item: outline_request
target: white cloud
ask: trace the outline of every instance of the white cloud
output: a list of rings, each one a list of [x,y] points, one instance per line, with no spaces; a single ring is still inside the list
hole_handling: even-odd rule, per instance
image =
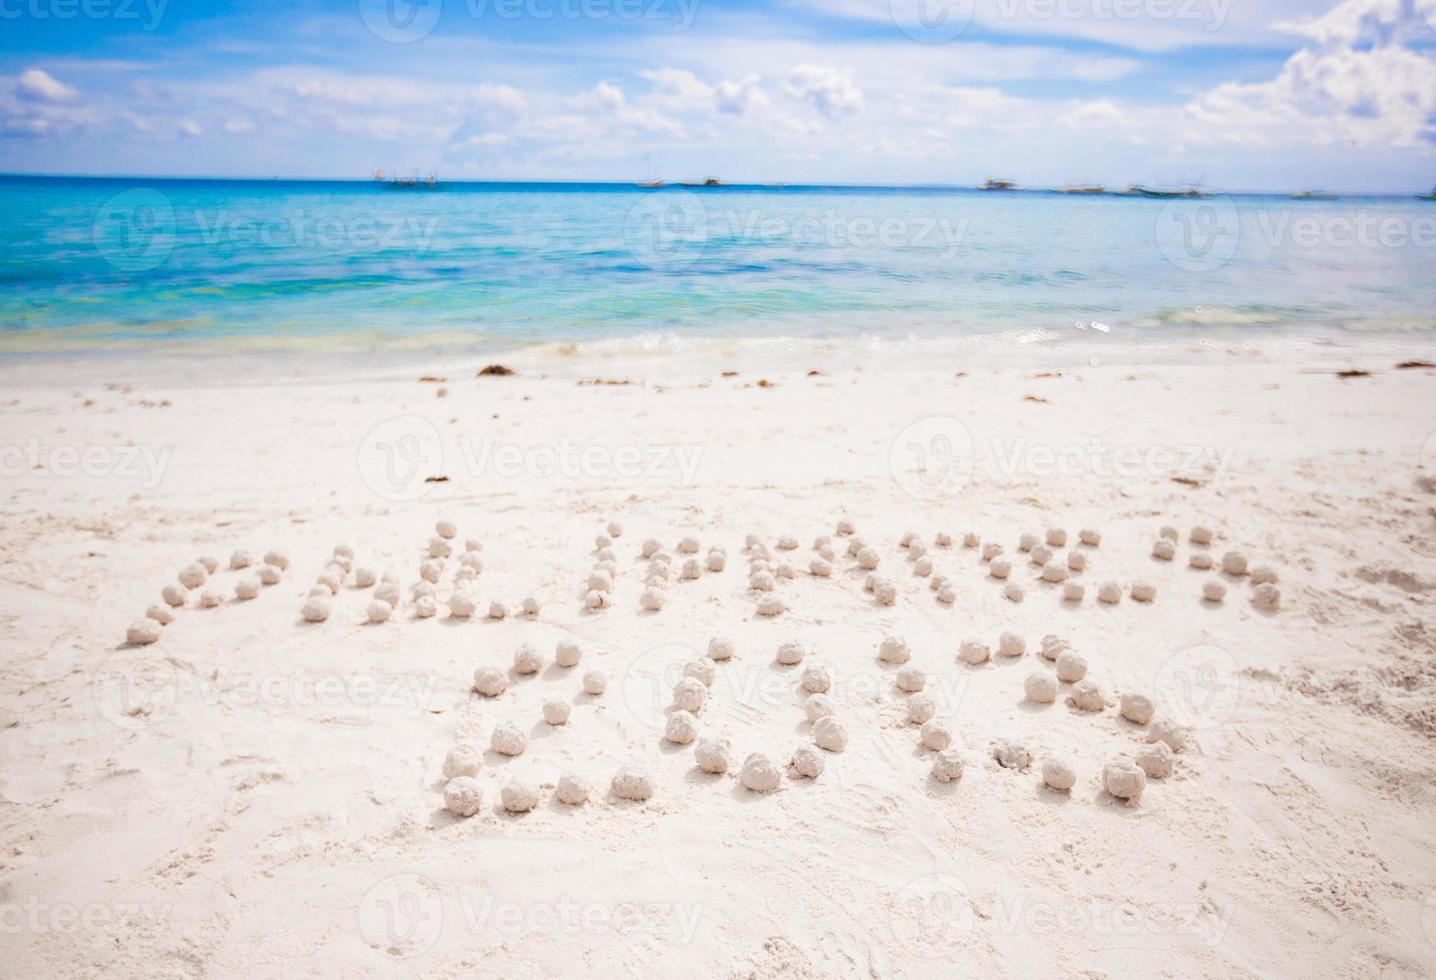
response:
[[[863,95],[845,71],[831,66],[803,64],[794,68],[789,75],[785,88],[792,97],[811,103],[822,114],[830,118],[856,113],[862,107]]]
[[[22,98],[34,102],[59,103],[72,101],[80,95],[76,89],[59,81],[42,69],[31,68],[22,72],[16,80],[16,92]]]

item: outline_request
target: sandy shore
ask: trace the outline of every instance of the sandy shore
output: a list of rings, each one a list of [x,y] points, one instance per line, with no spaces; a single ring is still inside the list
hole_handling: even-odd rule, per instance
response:
[[[942,359],[872,369],[839,357],[778,364],[512,360],[519,377],[475,377],[475,362],[437,358],[423,372],[381,363],[347,374],[232,362],[228,372],[159,373],[132,359],[0,364],[3,516],[0,520],[0,910],[6,973],[17,976],[480,975],[866,976],[1429,976],[1436,957],[1436,525],[1422,467],[1436,465],[1436,373],[1366,356],[1367,377],[1337,378],[1330,363],[1214,354],[1189,364],[1069,366],[1044,372]],[[439,518],[482,543],[479,608],[505,602],[507,619],[415,619],[410,594]],[[732,741],[734,773],[708,776],[694,767],[694,749],[661,740],[674,679],[720,633],[735,641],[735,659],[718,664],[698,726]],[[748,792],[734,774],[749,752],[780,765],[811,738],[798,677],[818,662],[850,741],[814,781],[784,771],[777,793]],[[1144,693],[1189,736],[1172,772],[1127,804],[1102,790],[1103,763],[1147,748],[1150,728],[1121,718],[1118,697]],[[904,637],[965,767],[960,781],[939,783],[878,644],[889,634]],[[352,546],[357,565],[397,574],[404,601],[387,624],[364,622],[371,590],[343,583],[327,623],[304,624],[299,611],[337,544]],[[1036,650],[1050,633],[1082,654],[1108,705],[1097,713],[1024,701],[1024,677],[1053,670]],[[522,756],[482,755],[483,809],[465,820],[443,810],[443,759],[461,741],[483,749],[503,722],[528,734]],[[645,538],[673,549],[687,535],[726,549],[726,569],[668,585],[661,612],[642,611]],[[153,646],[125,646],[126,629],[201,554],[223,563],[208,583],[226,602],[204,610],[192,594]],[[1021,533],[1061,528],[1086,559],[1084,599],[1068,603],[1017,547]],[[844,518],[877,553],[895,604],[878,603],[840,536],[830,578],[810,575],[814,541]],[[1278,572],[1279,611],[1256,609],[1250,578],[1190,568],[1193,553],[1235,551]],[[749,583],[748,533],[797,573],[775,581],[787,611],[760,617]],[[234,550],[287,552],[289,570],[251,602],[233,598],[244,572],[223,569]],[[524,642],[544,655],[543,667],[490,700],[470,691],[476,667],[507,669]],[[606,608],[584,609],[596,534],[621,521]],[[1027,653],[969,666],[956,656],[967,637],[995,646],[1004,630],[1023,636]],[[1025,597],[1014,603],[964,533],[1003,545]],[[647,803],[614,799],[608,781],[621,766],[645,767],[655,786]],[[899,540],[914,530],[956,601],[942,603]],[[515,775],[540,788],[534,812],[504,814],[499,787]],[[566,772],[591,779],[591,802],[567,807],[553,789]],[[1077,782],[1067,794],[1042,787],[1044,760],[1070,760]],[[991,751],[999,739],[1019,741],[1033,757],[1027,769],[1002,768]],[[1164,525],[1179,530],[1173,561],[1151,556]],[[567,725],[548,726],[540,707],[551,699],[572,705]],[[786,640],[809,648],[802,667],[773,662]],[[552,661],[564,639],[585,651],[572,670]],[[586,670],[608,674],[601,697],[581,692]],[[441,601],[453,587],[457,550],[436,587]],[[1124,590],[1116,606],[1096,601],[1105,580]],[[1077,547],[1079,528],[1100,529],[1099,547]],[[1196,524],[1216,531],[1209,548],[1188,540]],[[1155,601],[1133,601],[1137,580],[1155,585]],[[1227,587],[1223,602],[1202,599],[1208,581]]]

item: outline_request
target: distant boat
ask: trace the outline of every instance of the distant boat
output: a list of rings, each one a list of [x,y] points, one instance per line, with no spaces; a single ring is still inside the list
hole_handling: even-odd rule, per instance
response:
[[[1198,199],[1210,196],[1195,187],[1190,187],[1178,189],[1164,189],[1147,187],[1142,185],[1134,185],[1128,190],[1144,197],[1160,199],[1176,199],[1187,198]]]
[[[373,182],[388,189],[413,189],[434,190],[442,187],[437,181],[436,176],[432,174],[426,178],[421,178],[416,175],[412,177],[387,177],[382,170],[376,168],[373,172]]]
[[[701,181],[681,181],[680,184],[685,187],[718,187],[727,186],[725,182],[713,176],[707,176]]]
[[[1082,195],[1102,195],[1108,193],[1102,184],[1082,183],[1078,184],[1068,184],[1062,188],[1056,189],[1056,193]]]
[[[660,188],[665,185],[663,180],[651,177],[651,157],[645,154],[645,168],[646,178],[637,182],[636,186],[643,188]]]
[[[637,182],[636,186],[643,188],[660,188],[664,186],[664,181],[660,179],[652,179]]]
[[[988,191],[1011,191],[1019,189],[1018,184],[1014,181],[1004,179],[992,178],[988,178],[978,189]]]
[[[1310,190],[1304,190],[1292,193],[1290,199],[1297,200],[1322,201],[1329,201],[1336,200],[1336,195],[1327,192]]]
[[[1436,201],[1436,187],[1433,187],[1432,193],[1417,195],[1417,198],[1421,200]]]

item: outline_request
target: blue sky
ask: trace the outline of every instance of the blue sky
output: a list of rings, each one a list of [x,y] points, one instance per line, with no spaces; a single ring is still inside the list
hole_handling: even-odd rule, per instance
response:
[[[363,177],[374,168],[474,179],[670,179],[715,174],[731,180],[870,183],[971,183],[995,173],[1033,184],[1203,181],[1222,189],[1414,190],[1436,184],[1436,0],[742,0],[314,0],[284,6],[241,0],[0,0],[0,170],[26,172]]]

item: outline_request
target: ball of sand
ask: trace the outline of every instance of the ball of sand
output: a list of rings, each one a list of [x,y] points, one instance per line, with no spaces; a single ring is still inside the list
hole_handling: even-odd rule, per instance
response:
[[[697,559],[690,558],[685,561],[680,572],[680,579],[686,581],[696,580],[702,576],[702,567]]]
[[[1044,565],[1041,572],[1041,580],[1052,583],[1063,583],[1068,579],[1069,573],[1067,567],[1062,563],[1052,559]]]
[[[1257,586],[1265,584],[1272,584],[1278,582],[1278,574],[1276,569],[1269,565],[1263,564],[1253,567],[1250,572],[1251,580],[1252,585]]]
[[[810,574],[816,577],[831,577],[832,571],[832,567],[829,561],[819,558],[811,561],[809,565]]]
[[[778,538],[777,547],[781,550],[794,550],[799,547],[799,543],[796,537],[789,535],[783,535]]]
[[[608,681],[607,676],[604,672],[595,670],[585,673],[582,683],[584,692],[593,696],[602,695],[606,689]]]
[[[855,525],[850,519],[842,519],[837,522],[835,529],[835,534],[842,536],[851,535],[855,533]]]
[[[607,603],[603,593],[595,590],[590,590],[584,594],[584,604],[587,609],[594,610],[601,608]]]
[[[603,592],[611,591],[613,583],[610,575],[606,571],[596,569],[589,574],[586,584],[588,589]]]
[[[1039,543],[1040,539],[1035,533],[1025,532],[1019,536],[1018,548],[1023,552],[1031,552]]]
[[[1211,529],[1205,526],[1197,525],[1192,528],[1189,536],[1192,543],[1199,545],[1210,545],[1213,539],[1213,533]]]
[[[824,561],[830,564],[836,560],[836,552],[833,547],[825,545],[818,552],[820,558]]]
[[[477,814],[482,807],[483,795],[482,787],[474,777],[461,776],[450,780],[446,785],[443,794],[445,808],[454,815],[467,818]]]
[[[379,586],[374,589],[373,598],[384,601],[395,607],[399,606],[401,602],[401,595],[397,585],[391,582],[382,582]]]
[[[799,777],[815,779],[823,772],[825,765],[823,754],[808,746],[800,746],[794,752],[789,763],[794,771]]]
[[[933,570],[933,564],[930,558],[922,557],[917,560],[914,564],[914,575],[921,577],[925,577],[931,574]]]
[[[906,549],[914,542],[919,540],[919,534],[915,531],[909,530],[902,535],[899,541],[899,547]]]
[[[1156,588],[1154,584],[1145,580],[1136,580],[1132,582],[1130,589],[1131,596],[1135,601],[1144,602],[1150,602],[1155,598],[1156,592]]]
[[[582,658],[582,651],[578,644],[570,640],[560,640],[555,647],[555,661],[559,667],[570,668],[578,664]]]
[[[775,587],[776,583],[772,574],[766,571],[756,571],[750,577],[750,587],[761,592],[771,592]]]
[[[612,521],[606,525],[606,533],[612,538],[617,538],[622,536],[623,532],[623,526],[620,522]]]
[[[532,597],[525,597],[521,603],[521,610],[524,615],[532,617],[537,616],[540,610],[540,604],[536,598]]]
[[[780,772],[766,756],[760,753],[752,753],[745,759],[740,774],[740,780],[743,786],[753,792],[766,793],[776,790],[780,783]]]
[[[1080,572],[1085,570],[1086,564],[1086,557],[1085,553],[1078,551],[1071,551],[1067,553],[1066,559],[1067,567],[1074,572]]]
[[[1045,541],[1047,545],[1056,548],[1063,547],[1066,545],[1068,537],[1066,530],[1061,528],[1053,527],[1047,529],[1045,535]]]
[[[536,788],[526,781],[515,776],[506,781],[501,788],[501,802],[506,811],[512,813],[525,813],[531,811],[537,806],[539,797]]]
[[[339,544],[334,547],[333,552],[333,556],[352,559],[354,555],[353,547],[346,544]]]
[[[208,577],[208,573],[204,566],[196,562],[189,565],[182,569],[176,577],[180,585],[186,589],[196,588],[204,584]]]
[[[758,603],[756,609],[758,615],[767,616],[775,616],[785,611],[786,607],[784,600],[779,596],[764,596]]]
[[[281,572],[277,567],[266,564],[261,564],[256,570],[256,574],[263,585],[273,585],[278,583],[281,579]]]
[[[1206,552],[1193,552],[1189,557],[1189,567],[1200,570],[1207,570],[1213,568],[1213,560],[1211,555]]]
[[[1000,635],[998,643],[998,654],[1007,657],[1020,657],[1026,652],[1026,642],[1024,637],[1014,632],[1006,631]]]
[[[517,648],[513,656],[513,668],[516,673],[522,675],[534,674],[541,670],[543,663],[541,655],[531,644],[524,643]]]
[[[641,547],[641,556],[646,559],[650,558],[661,550],[662,546],[660,542],[653,538],[648,538],[643,543]]]
[[[788,641],[779,646],[775,656],[776,663],[783,665],[796,665],[803,660],[807,652],[801,644],[795,641]]]
[[[1082,711],[1096,712],[1105,709],[1105,700],[1099,687],[1095,682],[1085,679],[1075,683],[1072,687],[1068,699],[1068,703]]]
[[[1040,642],[1039,653],[1045,660],[1054,661],[1063,652],[1071,648],[1067,640],[1053,634],[1048,634],[1043,636]]]
[[[993,756],[1002,768],[1017,769],[1025,769],[1030,763],[1031,759],[1030,752],[1023,744],[1014,740],[1004,739],[996,742],[993,747]]]
[[[477,609],[477,600],[465,590],[459,589],[453,592],[448,601],[448,607],[451,616],[462,619],[471,617]]]
[[[940,548],[949,548],[953,543],[953,539],[950,533],[946,532],[938,532],[935,536],[934,541],[936,546]]]
[[[171,624],[174,620],[174,615],[169,606],[158,604],[153,604],[147,609],[145,614],[146,618],[153,620],[163,626]]]
[[[445,539],[441,537],[435,537],[430,539],[428,546],[428,553],[430,558],[444,558],[449,557],[452,553],[452,545]]]
[[[1019,603],[1023,601],[1025,593],[1022,587],[1017,582],[1008,582],[1004,588],[1003,593],[1004,597],[1013,602]]]
[[[857,560],[860,567],[865,570],[874,570],[880,565],[880,558],[878,552],[874,549],[870,547],[866,547],[861,550],[857,556]]]
[[[976,532],[968,531],[963,534],[963,546],[966,548],[977,548],[981,543],[981,538]],[[1000,550],[1000,546],[997,546]]]
[[[1069,649],[1059,654],[1055,661],[1055,670],[1059,680],[1069,683],[1075,683],[1083,679],[1087,673],[1088,665],[1084,658]]]
[[[1079,531],[1078,537],[1080,542],[1084,545],[1095,547],[1100,545],[1101,539],[1101,534],[1098,530],[1087,528]]]
[[[503,722],[495,726],[491,734],[490,745],[492,750],[506,756],[516,756],[523,753],[527,745],[527,737],[521,729],[509,722]]]
[[[210,590],[206,590],[202,593],[199,601],[199,605],[204,608],[214,608],[222,605],[224,598],[221,592]]]
[[[262,587],[260,580],[254,576],[247,576],[236,583],[235,588],[236,597],[241,600],[252,600],[258,596]]]
[[[230,559],[229,566],[230,570],[238,570],[246,568],[253,564],[253,559],[250,553],[246,550],[241,549],[233,552]]]
[[[1134,802],[1140,799],[1146,783],[1145,774],[1135,763],[1127,759],[1118,759],[1104,765],[1102,776],[1103,787],[1109,794],[1116,798]]]
[[[472,570],[476,574],[482,573],[484,566],[484,562],[482,556],[478,551],[470,550],[461,555],[459,559],[459,563],[461,567]]]
[[[1126,719],[1136,724],[1146,724],[1151,721],[1155,713],[1155,708],[1151,699],[1141,694],[1128,692],[1121,695],[1120,702],[1120,714]]]
[[[342,579],[348,575],[353,569],[353,562],[351,558],[340,556],[335,556],[330,559],[327,568],[332,571]]]
[[[1138,767],[1144,772],[1147,777],[1155,779],[1165,779],[1172,774],[1174,766],[1174,757],[1169,747],[1163,742],[1157,742],[1149,745],[1138,751],[1135,761]]]
[[[958,751],[950,749],[938,752],[934,758],[931,773],[932,777],[940,783],[951,783],[961,779],[964,769],[962,758]]]
[[[1029,559],[1031,563],[1040,566],[1044,565],[1052,559],[1054,551],[1046,546],[1040,544],[1031,549]]]
[[[907,643],[901,637],[889,636],[883,639],[879,646],[879,659],[885,663],[899,665],[906,663],[910,658],[910,653]]]
[[[819,664],[812,664],[805,669],[800,680],[800,684],[803,690],[810,693],[823,693],[829,690],[831,682],[827,668]]]
[[[652,798],[654,787],[652,777],[644,770],[625,766],[617,772],[611,781],[611,789],[616,798],[637,801],[643,801]]]
[[[908,666],[900,670],[897,675],[896,684],[899,689],[906,693],[915,693],[924,689],[926,680],[925,673],[921,668]]]
[[[685,745],[694,741],[699,733],[698,722],[695,716],[687,710],[676,710],[669,715],[665,726],[664,739],[674,744]]]
[[[830,752],[839,753],[844,751],[848,742],[848,734],[844,725],[834,715],[827,715],[816,720],[812,726],[812,735],[815,743],[818,747]]]
[[[977,638],[966,638],[961,643],[958,658],[969,665],[978,665],[987,662],[990,658],[990,650],[986,644]]]
[[[835,713],[835,706],[829,698],[822,694],[814,694],[805,699],[804,704],[805,714],[809,722],[815,722],[821,718],[830,716]]]
[[[992,578],[999,579],[1006,579],[1010,576],[1011,570],[1011,563],[1009,559],[1002,557],[997,557],[992,560],[989,567],[989,574]]]
[[[1026,698],[1030,701],[1041,704],[1049,704],[1054,702],[1056,698],[1058,687],[1057,681],[1048,673],[1031,673],[1024,682],[1024,690]]]
[[[487,615],[489,619],[500,620],[507,618],[509,611],[505,603],[498,601],[491,601]]]
[[[179,607],[185,604],[187,597],[187,589],[183,586],[177,584],[165,585],[161,591],[161,597],[166,604],[175,607]]]
[[[918,694],[908,699],[906,703],[906,715],[909,722],[916,724],[925,724],[934,718],[936,711],[935,703],[928,695]]]
[[[735,648],[732,640],[725,636],[716,636],[710,639],[707,650],[709,659],[716,661],[727,661],[733,657]]]
[[[1154,743],[1159,741],[1165,743],[1173,752],[1181,752],[1188,742],[1188,734],[1185,728],[1171,721],[1164,719],[1155,719],[1148,725],[1148,741]]]
[[[720,774],[728,771],[731,763],[731,747],[727,739],[719,737],[709,737],[698,741],[694,754],[695,763],[702,771],[713,774]]]
[[[411,593],[413,597],[418,598],[424,596],[428,596],[432,597],[436,596],[437,592],[433,584],[422,580],[411,585]]]
[[[595,539],[595,550],[601,553],[605,550],[610,548],[612,541],[611,537],[605,534],[598,534]]]
[[[1000,544],[993,542],[989,542],[982,547],[982,561],[990,561],[1003,554],[1004,549]]]
[[[497,697],[505,691],[507,686],[507,678],[503,672],[494,668],[482,667],[475,670],[473,677],[473,689],[478,693],[486,697]]]
[[[954,603],[957,597],[955,590],[948,585],[944,585],[938,592],[937,597],[938,601],[946,605],[950,605]]]
[[[1152,550],[1152,556],[1160,560],[1169,561],[1175,556],[1175,546],[1172,540],[1165,538],[1160,538],[1154,544]]]
[[[943,720],[934,718],[929,720],[922,725],[920,734],[921,742],[924,747],[934,751],[940,751],[948,748],[952,741],[952,733]]]
[[[206,569],[207,573],[212,575],[219,569],[219,563],[218,559],[211,555],[203,555],[197,559],[197,563]],[[287,567],[287,558],[285,565],[280,567]],[[268,554],[265,561],[269,560]]]
[[[550,726],[561,726],[566,724],[570,715],[571,706],[567,701],[557,700],[547,700],[542,707],[542,713],[545,720]]]
[[[375,599],[368,604],[366,611],[367,618],[370,623],[377,624],[387,622],[393,613],[393,606],[383,600]]]
[[[437,584],[442,576],[443,564],[436,560],[427,560],[421,563],[419,570],[420,577],[426,581]]]
[[[588,780],[580,775],[571,773],[567,773],[560,777],[556,787],[555,794],[558,800],[567,805],[574,806],[583,804],[589,799],[590,787]]]
[[[146,617],[132,622],[128,627],[126,633],[126,642],[131,645],[147,645],[157,642],[161,635],[162,625],[154,619]]]
[[[1280,591],[1276,586],[1268,583],[1257,586],[1253,591],[1251,602],[1256,609],[1266,611],[1274,611],[1280,608]]]
[[[1203,599],[1209,602],[1218,603],[1224,600],[1226,592],[1226,586],[1219,581],[1213,580],[1204,583],[1202,589]]]
[[[660,611],[666,603],[666,595],[662,589],[650,587],[645,589],[640,598],[640,604],[643,609],[649,611]]]
[[[1085,595],[1085,585],[1079,582],[1071,581],[1064,583],[1062,595],[1064,601],[1075,603],[1081,602]]]
[[[1235,576],[1239,576],[1247,574],[1248,564],[1246,556],[1240,552],[1231,551],[1224,554],[1221,559],[1221,568],[1224,573]]]
[[[684,677],[675,684],[673,692],[673,703],[675,707],[691,712],[699,712],[706,702],[707,694],[707,689],[701,681],[690,677]]]
[[[436,599],[431,595],[421,595],[414,601],[414,614],[416,618],[423,619],[431,618],[435,616],[438,609]]]
[[[714,551],[709,553],[706,559],[706,566],[709,571],[714,572],[722,572],[726,567],[726,557],[723,553]]]
[[[309,622],[323,622],[329,617],[331,609],[329,601],[319,596],[311,596],[302,607],[301,614],[304,619]]]
[[[1105,580],[1099,587],[1097,596],[1099,601],[1108,604],[1116,604],[1120,602],[1122,597],[1122,590],[1120,585],[1114,580]]]
[[[1044,761],[1042,769],[1043,782],[1047,786],[1058,791],[1068,791],[1075,785],[1076,777],[1072,766],[1067,760],[1059,758],[1049,758]]]

